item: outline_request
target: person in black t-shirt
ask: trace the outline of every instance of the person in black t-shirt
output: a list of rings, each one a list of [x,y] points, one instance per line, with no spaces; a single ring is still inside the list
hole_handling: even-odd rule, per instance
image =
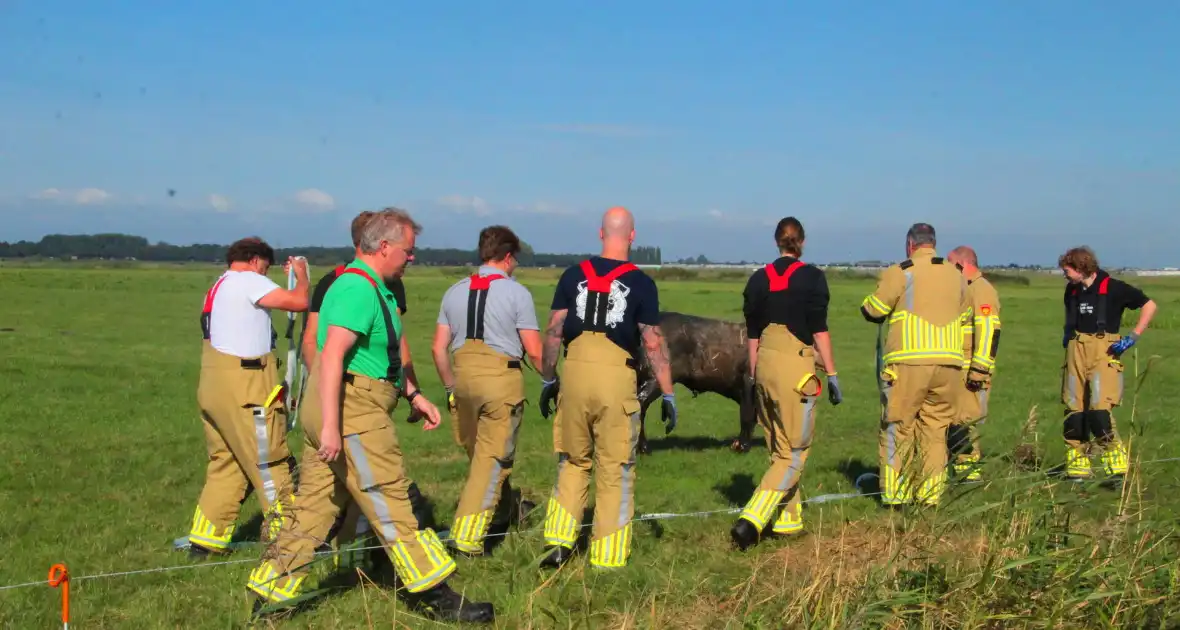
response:
[[[1067,445],[1066,476],[1077,481],[1091,477],[1091,456],[1094,450],[1101,450],[1105,473],[1117,478],[1124,476],[1128,466],[1128,454],[1118,435],[1112,413],[1113,408],[1120,405],[1123,394],[1123,366],[1120,356],[1135,344],[1156,313],[1156,304],[1138,288],[1111,276],[1099,266],[1094,254],[1088,247],[1078,247],[1069,250],[1059,258],[1058,264],[1068,281],[1064,293],[1065,318],[1063,344],[1066,349],[1066,365],[1062,380],[1062,399],[1065,406],[1063,436]],[[1122,314],[1128,310],[1141,310],[1137,324],[1129,334],[1119,337]]]
[[[748,280],[743,296],[743,310],[747,327],[750,372],[755,381],[755,399],[758,419],[764,430],[772,463],[731,530],[732,541],[742,550],[757,542],[781,506],[781,510],[771,530],[778,535],[794,535],[803,530],[802,509],[798,485],[814,432],[815,410],[822,388],[816,365],[822,366],[829,386],[829,400],[834,405],[842,401],[827,322],[830,295],[823,270],[800,261],[805,237],[803,226],[795,217],[785,217],[776,226],[774,237],[780,256],[772,263],[754,272]]]
[[[559,390],[556,368],[562,345],[567,351],[555,424],[555,448],[560,459],[554,497],[547,509],[544,532],[549,553],[542,562],[543,567],[556,567],[571,558],[585,504],[585,492],[590,480],[592,463],[598,461],[597,490],[590,548],[590,565],[598,567],[625,567],[630,556],[637,438],[640,426],[636,368],[640,351],[645,351],[663,393],[663,414],[667,432],[675,426],[676,413],[668,351],[658,324],[658,290],[653,280],[628,260],[635,226],[630,212],[618,206],[605,212],[600,233],[603,244],[602,254],[565,270],[555,291],[551,316],[543,344],[541,412],[548,419]]]

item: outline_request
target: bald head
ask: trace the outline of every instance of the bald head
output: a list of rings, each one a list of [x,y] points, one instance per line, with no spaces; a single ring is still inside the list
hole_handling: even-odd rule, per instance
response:
[[[619,206],[608,209],[603,215],[601,229],[604,238],[624,238],[629,239],[634,229],[634,220],[631,212],[624,207]]]
[[[603,257],[621,260],[628,260],[631,245],[634,239],[634,219],[630,211],[623,207],[617,206],[609,209],[603,214],[600,235],[603,245]]]
[[[978,267],[978,261],[976,252],[969,246],[963,245],[955,248],[948,254],[947,258],[950,262],[958,264],[964,267]]]

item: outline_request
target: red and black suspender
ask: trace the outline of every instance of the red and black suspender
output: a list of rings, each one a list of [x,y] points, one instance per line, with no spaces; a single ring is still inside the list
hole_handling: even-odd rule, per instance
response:
[[[1109,299],[1108,292],[1109,276],[1105,276],[1099,283],[1097,292],[1098,298],[1095,306],[1096,328],[1097,333],[1106,333],[1108,303]],[[1068,334],[1077,332],[1078,313],[1080,288],[1075,286],[1070,290],[1067,308],[1066,319],[1066,326]]]
[[[364,277],[373,287],[377,293],[378,303],[381,309],[388,337],[387,349],[389,365],[386,378],[391,383],[395,383],[398,379],[400,368],[400,341],[396,333],[390,311],[383,295],[377,282],[364,271],[356,268],[346,268],[337,275],[354,274]]]
[[[796,260],[789,265],[783,273],[779,275],[776,270],[773,263],[767,264],[765,267],[769,283],[769,292],[779,292],[787,290],[790,278],[796,270],[804,265],[803,261]]]
[[[638,269],[634,264],[629,262],[619,266],[602,276],[597,275],[588,259],[579,264],[586,278],[587,298],[583,330],[595,332],[605,332],[609,300],[612,283],[623,274]]]
[[[483,340],[484,336],[485,307],[491,282],[505,277],[500,274],[493,274],[486,276],[475,274],[470,277],[466,326],[466,339]]]
[[[218,279],[206,294],[202,311],[200,318],[200,323],[204,340],[210,340],[210,325],[212,306],[218,290],[222,283],[228,276],[224,275]]]

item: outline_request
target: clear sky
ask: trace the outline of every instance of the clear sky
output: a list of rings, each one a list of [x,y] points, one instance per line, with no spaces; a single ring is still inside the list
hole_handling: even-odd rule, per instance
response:
[[[610,205],[626,205],[637,215],[637,243],[662,246],[666,258],[702,254],[720,260],[773,258],[772,226],[781,216],[797,215],[809,231],[805,258],[817,261],[902,258],[904,231],[916,220],[935,224],[943,250],[965,242],[976,246],[984,263],[1053,263],[1064,247],[1087,242],[1107,265],[1180,265],[1175,243],[1180,221],[1180,2],[973,1],[969,2],[701,2],[692,0],[608,2],[195,2],[0,0],[0,240],[38,239],[46,233],[127,232],[174,243],[223,242],[254,232],[278,245],[348,244],[347,223],[361,209],[399,204],[423,219],[422,245],[473,247],[480,226],[508,223],[539,251],[593,251],[599,214]]]

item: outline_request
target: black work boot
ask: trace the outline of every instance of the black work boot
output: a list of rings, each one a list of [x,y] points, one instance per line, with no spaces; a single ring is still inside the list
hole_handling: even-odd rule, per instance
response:
[[[541,561],[540,566],[543,568],[557,568],[569,561],[573,556],[573,549],[559,545],[549,547],[550,553]]]
[[[760,534],[756,527],[751,522],[741,517],[732,528],[730,534],[735,545],[743,552],[759,540]]]
[[[425,614],[437,620],[479,623],[491,623],[495,617],[493,604],[484,602],[473,602],[466,599],[452,589],[444,582],[424,592],[409,595],[412,604]]]

